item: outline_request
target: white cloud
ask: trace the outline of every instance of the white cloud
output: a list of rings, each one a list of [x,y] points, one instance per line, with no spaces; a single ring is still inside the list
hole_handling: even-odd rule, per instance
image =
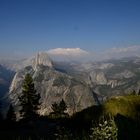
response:
[[[54,60],[69,61],[86,61],[87,59],[91,54],[88,52],[79,48],[55,48],[57,49],[52,49],[47,51],[47,54]]]
[[[79,48],[55,48],[57,49],[52,49],[46,52],[51,55],[63,56],[61,55],[66,56],[73,56],[77,57],[85,55],[88,55],[90,53],[86,51]]]

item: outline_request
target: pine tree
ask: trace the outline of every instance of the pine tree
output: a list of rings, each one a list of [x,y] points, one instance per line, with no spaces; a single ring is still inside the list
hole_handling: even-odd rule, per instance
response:
[[[37,114],[38,107],[40,103],[39,104],[40,95],[36,93],[35,86],[34,88],[34,83],[32,77],[31,78],[30,74],[26,74],[25,78],[23,82],[22,90],[22,94],[19,98],[20,104],[22,108],[20,111],[21,116],[26,120],[28,121],[31,120],[36,119],[34,118],[38,115]]]
[[[11,104],[7,113],[7,119],[6,117],[7,121],[12,121],[10,122],[15,121],[16,121],[16,115],[13,107],[12,104]]]
[[[53,111],[51,114],[52,116],[52,114],[59,118],[60,117],[64,117],[68,116],[67,112],[66,114],[65,111],[67,108],[66,104],[63,99],[59,102],[61,103],[56,103],[52,104],[52,107],[51,107]]]
[[[59,105],[61,115],[62,114],[64,114],[64,112],[67,108],[66,104],[63,99],[62,99]]]
[[[57,104],[56,101],[53,105],[52,103],[52,107],[51,107],[53,111],[54,114],[60,114],[60,111],[59,104]]]

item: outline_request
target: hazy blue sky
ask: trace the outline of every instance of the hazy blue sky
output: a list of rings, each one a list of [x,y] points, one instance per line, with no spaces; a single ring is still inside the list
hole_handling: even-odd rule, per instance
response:
[[[85,50],[95,51],[99,51],[114,47],[125,47],[140,44],[140,0],[0,0],[0,55],[4,55],[9,53],[14,54],[26,54],[37,51],[42,50],[48,50],[54,48],[73,48],[78,47]]]

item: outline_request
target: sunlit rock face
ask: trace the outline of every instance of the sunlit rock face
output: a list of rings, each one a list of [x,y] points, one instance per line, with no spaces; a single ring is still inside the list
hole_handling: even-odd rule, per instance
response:
[[[34,69],[35,70],[39,64],[40,65],[47,66],[51,68],[53,67],[52,61],[51,60],[47,54],[48,53],[43,52],[39,52],[36,56],[37,57],[33,58],[32,63],[31,61],[32,66]]]
[[[18,96],[20,96],[22,88],[21,89],[23,81],[26,74],[29,73],[32,75],[35,85],[35,87],[37,91],[41,96],[40,103],[41,103],[39,113],[42,115],[47,115],[52,111],[51,106],[54,102],[59,102],[63,99],[66,102],[67,108],[66,112],[70,115],[71,115],[76,112],[80,111],[95,104],[93,94],[91,90],[87,84],[83,81],[78,80],[72,76],[70,76],[66,74],[54,69],[53,64],[49,57],[44,53],[38,53],[33,62],[30,66],[24,68],[24,69],[20,70],[16,73],[14,78],[10,87],[9,97],[11,101],[14,105],[17,111],[18,112],[20,108],[19,103]]]
[[[107,84],[107,80],[103,72],[98,70],[99,71],[95,70],[97,71],[93,70],[95,71],[91,71],[89,75],[91,79],[91,81],[99,85],[103,85]]]

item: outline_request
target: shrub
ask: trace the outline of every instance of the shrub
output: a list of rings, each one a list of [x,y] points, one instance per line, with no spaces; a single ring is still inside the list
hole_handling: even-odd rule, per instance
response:
[[[117,137],[118,129],[115,123],[114,119],[109,119],[111,120],[106,120],[102,122],[99,123],[97,127],[92,128],[92,132],[91,137],[92,140],[117,140]]]

